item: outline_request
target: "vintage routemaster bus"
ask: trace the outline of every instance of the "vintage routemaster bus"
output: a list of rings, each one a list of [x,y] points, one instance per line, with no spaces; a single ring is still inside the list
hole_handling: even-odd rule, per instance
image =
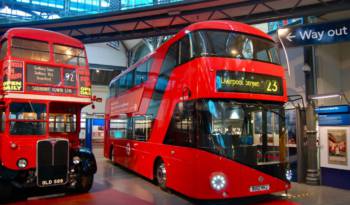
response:
[[[91,94],[90,75],[84,45],[79,41],[63,34],[43,30],[27,28],[15,28],[7,31],[2,37],[0,43],[0,81],[1,85],[0,108],[1,119],[0,126],[0,199],[9,198],[12,188],[66,186],[70,191],[85,192],[91,188],[93,181],[93,176],[96,171],[96,164],[94,156],[91,152],[80,147],[79,141],[80,121],[80,115],[82,107],[91,104]]]
[[[157,50],[123,72],[110,82],[110,96],[106,104],[106,125],[104,155],[112,161],[156,182],[164,189],[168,188],[192,198],[201,199],[216,199],[233,198],[272,193],[289,189],[286,141],[286,133],[283,107],[287,99],[284,69],[279,63],[276,45],[268,35],[248,25],[230,21],[211,21],[193,24],[182,30],[162,45]]]

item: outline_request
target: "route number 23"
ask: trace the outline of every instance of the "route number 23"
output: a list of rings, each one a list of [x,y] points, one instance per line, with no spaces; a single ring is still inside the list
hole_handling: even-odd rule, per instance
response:
[[[268,81],[267,83],[267,87],[266,91],[269,92],[277,92],[278,90],[278,86],[277,81]]]

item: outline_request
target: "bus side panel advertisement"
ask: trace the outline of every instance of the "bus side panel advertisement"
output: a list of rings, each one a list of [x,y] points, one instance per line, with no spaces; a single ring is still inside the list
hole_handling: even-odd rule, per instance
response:
[[[79,94],[85,96],[90,96],[91,94],[91,88],[90,75],[89,70],[84,70],[80,69],[79,71],[78,69],[79,83]]]
[[[4,91],[23,91],[23,71],[24,63],[21,61],[6,61],[4,62],[4,66],[3,87]]]

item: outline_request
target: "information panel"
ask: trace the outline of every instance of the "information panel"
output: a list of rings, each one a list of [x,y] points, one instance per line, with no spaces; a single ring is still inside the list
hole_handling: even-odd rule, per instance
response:
[[[260,94],[279,95],[283,95],[282,79],[278,77],[245,72],[233,71],[217,71],[216,78],[216,87],[217,91],[222,92],[236,92],[253,93]]]
[[[21,61],[4,61],[4,66],[3,64],[4,70],[3,76],[4,74],[3,81],[3,90],[6,91],[23,91],[23,69],[24,63]]]
[[[61,77],[60,68],[45,66],[29,64],[27,65],[26,76],[26,81],[30,83],[41,84],[59,85],[61,81]]]

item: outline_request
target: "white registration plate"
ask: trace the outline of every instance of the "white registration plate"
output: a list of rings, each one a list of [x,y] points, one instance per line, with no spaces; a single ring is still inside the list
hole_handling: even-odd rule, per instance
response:
[[[257,192],[270,190],[270,185],[258,185],[256,186],[251,186],[250,188],[250,192]]]

